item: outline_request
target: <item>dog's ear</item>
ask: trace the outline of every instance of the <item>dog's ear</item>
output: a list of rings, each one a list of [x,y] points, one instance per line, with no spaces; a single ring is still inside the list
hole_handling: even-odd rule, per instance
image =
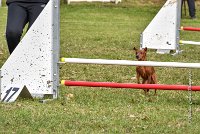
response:
[[[146,48],[145,46],[144,51],[147,51],[147,47]]]
[[[136,51],[138,50],[134,47],[133,50]]]

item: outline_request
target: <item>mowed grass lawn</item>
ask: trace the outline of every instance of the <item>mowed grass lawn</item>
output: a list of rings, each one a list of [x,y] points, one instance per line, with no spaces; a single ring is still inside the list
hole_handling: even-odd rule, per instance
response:
[[[157,96],[153,96],[154,91],[151,91],[149,96],[144,96],[144,91],[137,89],[120,89],[100,88],[78,87],[68,87],[60,86],[60,94],[59,99],[45,103],[39,103],[38,99],[33,100],[17,100],[16,102],[7,104],[0,102],[0,133],[40,133],[44,134],[49,133],[110,133],[175,133],[186,134],[190,133],[197,134],[200,132],[200,92],[192,92],[193,103],[192,108],[193,113],[192,124],[188,121],[189,99],[188,101],[189,92],[185,91],[158,91]],[[164,2],[159,3],[147,2],[148,3],[128,0],[124,0],[123,3],[116,5],[112,3],[86,3],[66,5],[61,4],[60,29],[60,41],[61,49],[60,57],[115,59],[128,60],[136,60],[132,48],[135,47],[139,48],[140,34],[150,22],[159,10]],[[60,67],[60,80],[64,79],[68,80],[121,82],[126,83],[136,83],[136,79],[132,79],[135,75],[135,66],[117,66],[69,64],[62,64]],[[157,61],[193,62],[198,63],[200,60],[199,46],[186,45],[181,47],[184,53],[174,56],[168,54],[162,55],[158,54],[153,50],[148,50],[148,60]],[[189,69],[156,67],[157,78],[160,84],[189,84]],[[7,8],[0,8],[0,43],[3,53],[0,57],[1,66],[9,56],[4,36],[6,21]],[[188,16],[183,16],[182,25],[200,27],[200,11],[197,7],[197,20],[190,20]],[[200,41],[200,34],[197,32],[181,32],[181,39],[188,40]],[[200,79],[199,69],[191,69],[193,85],[200,85],[199,77]],[[67,98],[68,94],[73,94],[73,98]]]

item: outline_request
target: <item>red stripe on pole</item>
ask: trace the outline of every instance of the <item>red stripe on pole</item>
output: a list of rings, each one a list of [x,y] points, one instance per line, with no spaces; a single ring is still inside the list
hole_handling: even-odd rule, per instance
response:
[[[190,27],[181,27],[181,30],[190,31],[200,31],[200,28]]]
[[[80,81],[68,81],[66,80],[62,82],[63,85],[68,86],[77,86],[94,87],[100,87],[117,88],[125,88],[142,89],[151,89],[168,90],[185,90],[187,91],[189,87],[188,85],[170,85],[154,84],[138,84],[126,83],[122,83],[106,82],[96,82]],[[200,86],[193,86],[192,85],[191,90],[196,91],[200,91]]]

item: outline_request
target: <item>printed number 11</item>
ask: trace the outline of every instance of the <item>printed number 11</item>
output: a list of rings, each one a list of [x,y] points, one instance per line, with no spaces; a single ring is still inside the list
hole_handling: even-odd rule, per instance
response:
[[[16,93],[20,89],[15,87],[12,87],[9,90],[6,91],[6,94],[5,97],[2,100],[4,102],[5,101],[5,102],[9,102],[9,101],[14,96],[14,94],[16,94]],[[6,99],[10,93],[11,91],[14,91],[7,100]],[[6,101],[5,100],[6,100]]]

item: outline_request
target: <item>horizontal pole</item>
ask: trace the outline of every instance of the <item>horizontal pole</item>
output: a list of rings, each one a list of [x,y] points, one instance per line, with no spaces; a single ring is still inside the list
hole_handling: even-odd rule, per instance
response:
[[[80,81],[74,81],[62,80],[61,83],[61,85],[70,86],[75,86],[92,87],[99,87],[116,88],[124,88],[141,89],[151,89],[168,90],[182,90],[186,91],[190,89],[188,85],[170,85],[154,84],[140,84],[126,83],[122,83],[106,82],[96,82]],[[191,90],[194,91],[200,91],[200,86],[191,86]]]
[[[181,30],[188,31],[200,31],[200,28],[192,27],[183,27],[182,25]]]
[[[67,1],[74,2],[115,2],[117,0],[69,0]]]
[[[196,45],[200,45],[200,42],[190,41],[186,41],[180,40],[179,43],[181,44],[185,44]]]
[[[189,63],[173,62],[162,62],[146,61],[138,61],[122,60],[116,60],[100,59],[90,59],[74,58],[61,58],[61,62],[64,63],[70,63],[87,64],[93,64],[110,65],[118,65],[135,66],[147,66],[164,67],[168,67],[185,68],[200,68],[200,63]]]

